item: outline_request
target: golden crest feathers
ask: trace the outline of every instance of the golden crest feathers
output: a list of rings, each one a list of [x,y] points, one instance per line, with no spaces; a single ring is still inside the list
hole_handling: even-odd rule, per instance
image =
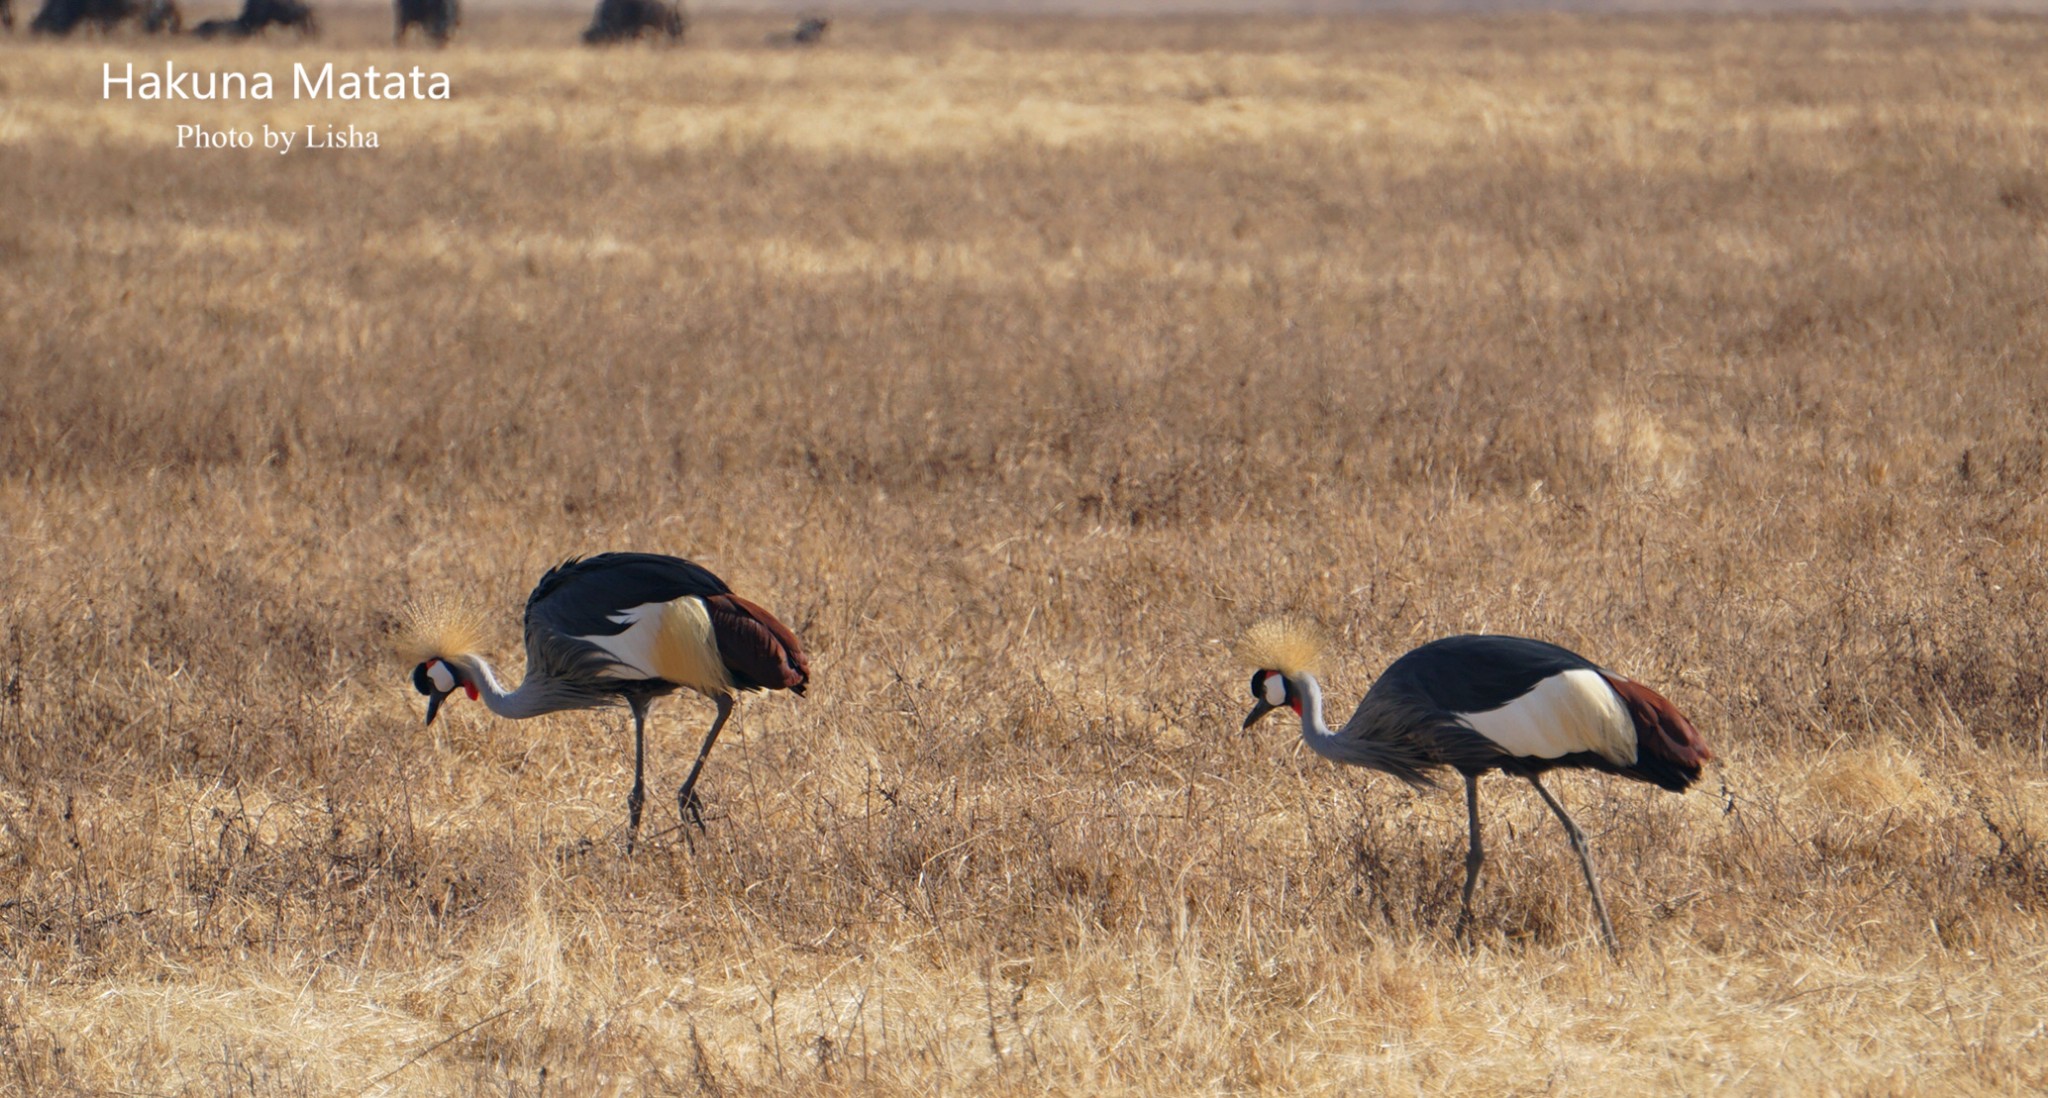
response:
[[[1291,677],[1311,669],[1323,646],[1321,631],[1311,622],[1297,617],[1280,617],[1261,620],[1246,630],[1237,647],[1238,657],[1255,668],[1275,670]]]
[[[401,623],[394,638],[395,647],[407,663],[418,663],[434,657],[450,657],[477,652],[483,644],[484,632],[480,617],[467,607],[455,602],[443,600],[425,603],[408,602],[403,611]]]

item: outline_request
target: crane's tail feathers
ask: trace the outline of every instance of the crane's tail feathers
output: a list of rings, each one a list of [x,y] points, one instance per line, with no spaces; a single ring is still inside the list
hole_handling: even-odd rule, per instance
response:
[[[1296,616],[1263,619],[1246,630],[1237,647],[1238,658],[1256,669],[1277,671],[1291,678],[1312,669],[1323,646],[1322,632],[1311,622]]]
[[[1661,785],[1681,791],[1699,777],[1702,765],[1714,758],[1714,753],[1697,730],[1675,705],[1647,686],[1611,673],[1605,676],[1625,703],[1635,727],[1639,759],[1637,765]]]
[[[395,648],[406,663],[418,663],[435,657],[446,658],[477,652],[482,646],[485,634],[480,617],[470,608],[448,599],[426,603],[408,602],[403,611],[401,622],[393,639]]]

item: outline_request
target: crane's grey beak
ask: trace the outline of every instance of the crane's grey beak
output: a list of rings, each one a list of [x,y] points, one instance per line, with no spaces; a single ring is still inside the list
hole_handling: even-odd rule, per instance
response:
[[[1255,705],[1245,719],[1241,727],[1241,731],[1249,729],[1269,712],[1279,708],[1261,699],[1256,701]]]
[[[429,701],[426,711],[425,724],[429,726],[433,723],[441,706],[450,695],[449,693],[434,693],[429,695]]]

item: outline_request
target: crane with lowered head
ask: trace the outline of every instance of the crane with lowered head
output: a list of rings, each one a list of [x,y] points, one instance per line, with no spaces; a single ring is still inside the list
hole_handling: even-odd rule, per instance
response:
[[[1477,805],[1477,779],[1489,770],[1526,778],[1559,820],[1579,859],[1607,947],[1618,948],[1582,831],[1539,779],[1551,769],[1591,769],[1681,792],[1696,781],[1714,752],[1676,706],[1648,687],[1551,643],[1512,636],[1462,635],[1431,641],[1399,657],[1379,676],[1344,727],[1332,731],[1325,722],[1321,686],[1309,669],[1321,647],[1315,630],[1296,620],[1272,619],[1253,625],[1240,648],[1243,658],[1257,668],[1250,682],[1255,704],[1242,725],[1246,730],[1272,710],[1289,707],[1301,720],[1302,738],[1313,751],[1334,761],[1386,772],[1419,789],[1436,786],[1431,772],[1448,766],[1465,780],[1469,833],[1459,932],[1469,929],[1474,886],[1484,858]]]
[[[684,688],[713,700],[717,714],[676,797],[682,820],[703,827],[703,815],[693,787],[740,693],[784,689],[802,696],[810,679],[807,658],[795,635],[766,609],[735,594],[711,571],[682,558],[648,553],[607,553],[587,558],[572,558],[545,573],[527,599],[524,615],[526,673],[518,688],[507,691],[478,649],[483,635],[472,617],[445,609],[410,612],[404,643],[416,690],[427,697],[426,722],[431,725],[444,703],[459,690],[504,718],[521,719],[559,711],[626,704],[635,720],[634,784],[629,796],[628,852],[637,840],[645,794],[645,725],[651,701]]]

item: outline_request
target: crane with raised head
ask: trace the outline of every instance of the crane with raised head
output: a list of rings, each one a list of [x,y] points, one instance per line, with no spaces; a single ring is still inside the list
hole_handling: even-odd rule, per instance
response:
[[[702,809],[693,787],[741,692],[785,689],[802,696],[810,677],[806,656],[795,635],[766,609],[737,595],[709,569],[677,557],[644,553],[608,553],[583,559],[572,558],[547,572],[529,595],[524,614],[526,673],[518,688],[507,691],[478,650],[482,633],[471,617],[446,610],[412,612],[405,639],[415,688],[427,698],[426,723],[431,725],[444,703],[459,690],[504,718],[521,719],[554,712],[624,703],[634,717],[634,783],[629,796],[628,852],[637,840],[645,794],[645,725],[651,701],[685,688],[711,698],[718,712],[676,797],[682,821],[703,827]]]
[[[1321,646],[1313,630],[1291,620],[1262,621],[1248,632],[1241,654],[1257,668],[1250,682],[1255,704],[1242,725],[1246,730],[1272,710],[1288,707],[1301,719],[1303,741],[1325,759],[1386,772],[1417,788],[1435,787],[1432,771],[1449,767],[1465,778],[1469,834],[1459,934],[1470,929],[1473,891],[1484,859],[1477,803],[1478,779],[1489,770],[1526,778],[1561,822],[1582,868],[1605,943],[1612,952],[1618,947],[1582,831],[1539,778],[1550,769],[1599,770],[1680,793],[1697,780],[1714,753],[1675,705],[1648,687],[1554,644],[1512,636],[1460,635],[1429,642],[1400,656],[1379,676],[1344,727],[1333,731],[1325,724],[1322,688],[1309,668]]]

